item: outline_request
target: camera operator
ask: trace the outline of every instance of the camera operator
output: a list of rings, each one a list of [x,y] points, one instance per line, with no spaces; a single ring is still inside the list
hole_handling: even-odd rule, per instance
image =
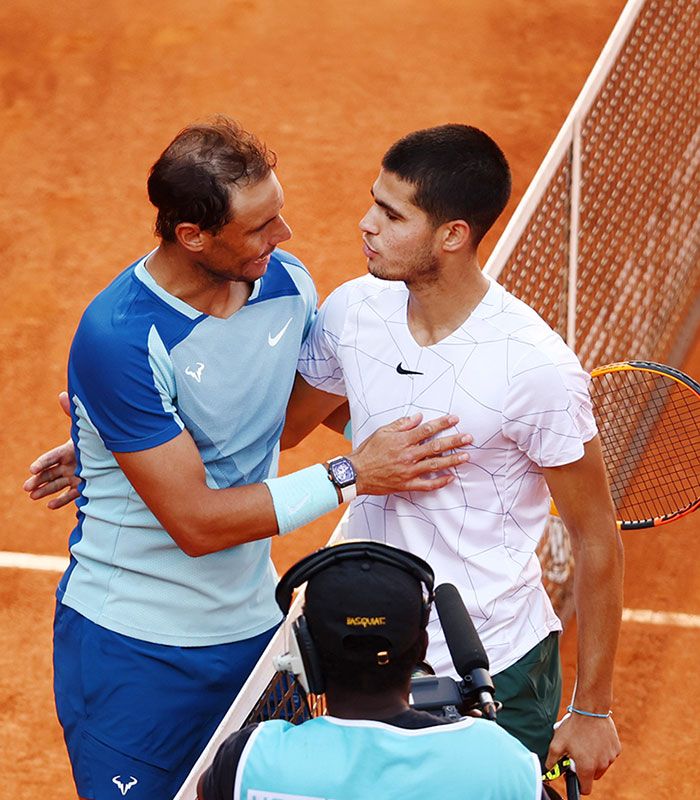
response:
[[[375,798],[420,798],[514,800],[541,796],[539,760],[495,723],[469,716],[454,723],[408,706],[412,668],[424,658],[428,640],[426,631],[434,579],[430,566],[418,556],[375,542],[349,542],[320,550],[297,563],[282,577],[275,596],[284,613],[288,612],[293,589],[308,580],[303,614],[294,624],[292,634],[299,646],[310,691],[325,694],[328,716],[314,718],[296,726],[282,720],[272,720],[245,727],[223,742],[211,766],[201,776],[198,787],[198,800],[249,800],[253,798],[304,798],[344,800]]]

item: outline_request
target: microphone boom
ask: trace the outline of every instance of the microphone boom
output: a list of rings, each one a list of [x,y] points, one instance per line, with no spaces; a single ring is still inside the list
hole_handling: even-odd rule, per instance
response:
[[[484,716],[492,721],[496,719],[496,705],[494,701],[495,688],[489,672],[489,664],[488,657],[472,620],[455,585],[444,583],[435,588],[435,605],[455,669],[463,680],[462,686],[467,696],[481,711]]]

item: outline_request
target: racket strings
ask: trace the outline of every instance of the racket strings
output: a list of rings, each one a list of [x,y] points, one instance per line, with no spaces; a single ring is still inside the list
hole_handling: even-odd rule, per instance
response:
[[[692,474],[688,472],[683,447],[673,443],[666,435],[663,425],[677,425],[669,403],[659,404],[658,398],[646,408],[646,420],[643,415],[636,430],[627,431],[621,442],[618,437],[614,444],[617,448],[628,444],[624,462],[618,462],[619,468],[613,480],[620,510],[635,513],[623,513],[624,517],[645,518],[671,513],[691,503],[695,498]]]
[[[596,376],[592,383],[592,397],[613,499],[619,519],[627,521],[648,520],[674,515],[692,506],[700,494],[700,397],[691,389],[668,377],[644,370],[633,369],[603,373]]]

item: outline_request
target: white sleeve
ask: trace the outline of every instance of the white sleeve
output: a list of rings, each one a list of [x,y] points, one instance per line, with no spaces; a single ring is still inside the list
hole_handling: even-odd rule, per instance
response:
[[[575,462],[583,456],[585,443],[593,438],[597,432],[588,388],[591,378],[582,368],[573,353],[562,343],[563,358],[555,362],[547,355],[534,348],[516,363],[511,373],[502,416],[502,428],[504,435],[513,440],[519,449],[540,467],[553,467]]]
[[[334,291],[322,305],[312,324],[311,329],[302,346],[297,366],[298,372],[312,386],[333,394],[347,396],[342,367],[339,357],[339,349],[347,311],[348,288],[346,283]]]

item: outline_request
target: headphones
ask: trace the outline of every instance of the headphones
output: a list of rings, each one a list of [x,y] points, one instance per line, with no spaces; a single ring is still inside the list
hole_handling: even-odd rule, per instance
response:
[[[276,602],[286,617],[291,606],[293,591],[319,573],[332,566],[347,560],[368,560],[383,563],[402,570],[410,575],[426,588],[422,603],[422,628],[427,625],[434,596],[434,572],[427,562],[413,554],[382,543],[360,540],[339,543],[323,548],[305,557],[287,571],[280,580],[275,593]],[[303,614],[292,622],[289,652],[273,659],[276,669],[281,672],[293,672],[307,693],[323,694],[325,689],[319,656],[306,619]]]

